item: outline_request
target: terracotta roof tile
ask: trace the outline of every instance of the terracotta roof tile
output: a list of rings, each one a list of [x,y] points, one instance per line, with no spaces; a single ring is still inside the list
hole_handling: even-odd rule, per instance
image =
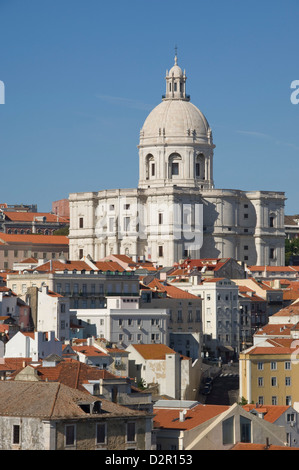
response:
[[[246,411],[250,411],[255,410],[259,413],[263,413],[264,415],[264,420],[273,423],[275,423],[281,416],[283,414],[291,407],[289,406],[267,405],[257,406],[253,404],[247,404],[249,405],[244,405],[243,407]]]
[[[0,233],[0,241],[5,244],[12,244],[16,243],[40,245],[69,245],[69,241],[68,237],[64,236],[31,234],[12,234]]]
[[[141,356],[145,359],[150,359],[154,360],[165,359],[166,354],[175,354],[175,351],[163,344],[132,344],[132,345]]]
[[[198,300],[201,299],[197,296],[183,290],[174,286],[167,284],[169,283],[164,284],[156,278],[146,286],[150,288],[150,289],[155,290],[166,293],[167,297],[172,298],[176,298],[180,299],[181,298]]]
[[[190,430],[211,419],[219,415],[225,411],[229,409],[229,406],[221,405],[205,405],[199,404],[191,408],[186,410],[185,418],[183,422],[179,420],[180,410],[176,409],[160,408],[154,408],[154,428],[167,429],[173,429]]]
[[[69,217],[61,216],[56,215],[51,213],[42,213],[11,211],[4,211],[4,212],[6,219],[13,221],[27,222],[31,222],[36,219],[41,218],[45,218],[47,223],[48,222],[52,222],[69,223]]]
[[[237,443],[230,449],[233,450],[247,450],[245,451],[254,450],[254,451],[259,450],[299,450],[299,448],[295,447],[272,445],[267,446],[265,442],[265,444],[251,443]]]

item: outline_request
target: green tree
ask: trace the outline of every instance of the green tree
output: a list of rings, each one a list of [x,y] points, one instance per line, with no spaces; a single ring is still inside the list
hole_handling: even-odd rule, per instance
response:
[[[70,227],[66,226],[61,228],[53,232],[53,235],[61,235],[68,236],[69,234],[69,228]]]
[[[285,242],[285,263],[288,267],[289,264],[290,258],[292,255],[298,255],[299,253],[299,238],[294,238],[292,239],[286,239]]]

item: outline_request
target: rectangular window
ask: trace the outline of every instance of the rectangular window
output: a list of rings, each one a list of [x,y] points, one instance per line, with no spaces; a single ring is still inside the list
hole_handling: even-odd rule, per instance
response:
[[[295,422],[295,415],[294,413],[290,413],[288,414],[287,415],[287,422],[290,423]]]
[[[164,214],[160,213],[158,215],[158,221],[159,225],[162,225],[163,223],[163,215]]]
[[[291,362],[290,361],[286,361],[285,364],[285,370],[291,370]]]
[[[277,396],[272,396],[271,403],[273,405],[277,405],[278,401],[277,400]]]
[[[83,228],[84,226],[84,221],[83,217],[79,217],[79,228]]]
[[[14,250],[14,257],[18,257],[18,250]]]
[[[251,442],[251,421],[243,416],[240,416],[240,428],[241,442],[247,442],[247,443]]]
[[[154,176],[155,176],[155,166],[154,162],[151,166],[151,175]]]
[[[248,219],[248,214],[246,214],[248,213],[244,214],[244,219]]]
[[[65,313],[66,311],[66,305],[65,304],[61,304],[61,313]]]
[[[196,168],[195,166],[196,173],[196,177],[199,177],[200,175],[200,164],[198,163],[196,163]]]
[[[277,386],[277,377],[271,377],[271,386]]]
[[[130,217],[124,217],[124,231],[129,231],[130,229]]]
[[[182,310],[178,310],[177,315],[177,322],[182,322]]]
[[[67,425],[65,428],[65,445],[67,446],[74,445],[75,443],[75,425]]]
[[[18,425],[13,425],[13,444],[19,444],[20,442],[20,426]]]
[[[114,231],[114,218],[109,218],[109,231],[110,233]]]
[[[171,168],[172,176],[176,176],[179,175],[179,163],[175,162],[173,162]]]
[[[271,364],[271,370],[277,370],[277,362],[276,361],[272,361]]]
[[[264,381],[263,377],[258,377],[258,385],[259,387],[263,387],[264,383]]]
[[[272,259],[274,259],[275,251],[275,249],[274,248],[270,248],[269,258]]]
[[[285,385],[287,386],[291,386],[291,377],[285,377]]]
[[[231,417],[223,421],[222,426],[222,439],[223,445],[232,444],[234,443],[234,417]]]
[[[159,257],[163,257],[163,246],[158,246],[158,255]]]
[[[131,422],[127,423],[127,442],[134,442],[135,440],[135,423],[132,422],[130,423]]]
[[[102,423],[98,423],[96,426],[96,443],[99,444],[105,444],[106,442],[106,424]]]
[[[292,400],[291,396],[286,396],[286,406],[291,406],[292,402]]]

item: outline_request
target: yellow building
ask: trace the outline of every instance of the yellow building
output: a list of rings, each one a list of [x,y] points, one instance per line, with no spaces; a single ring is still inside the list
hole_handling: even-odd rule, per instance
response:
[[[299,342],[292,338],[288,339],[267,340],[261,345],[253,346],[240,354],[240,398],[245,398],[248,403],[255,403],[269,405],[291,405],[295,402],[299,401],[299,360],[297,355],[299,352],[298,346]]]

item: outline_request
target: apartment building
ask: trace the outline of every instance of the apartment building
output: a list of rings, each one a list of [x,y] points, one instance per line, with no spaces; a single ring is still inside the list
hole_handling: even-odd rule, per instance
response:
[[[145,278],[141,284],[141,295],[140,304],[143,309],[153,309],[161,308],[168,309],[169,315],[168,329],[170,345],[174,350],[185,356],[191,357],[195,361],[201,354],[203,341],[202,336],[202,299],[196,295],[192,294],[165,281],[155,278],[147,283]]]
[[[240,379],[240,398],[244,397],[249,403],[254,402],[263,405],[291,405],[299,401],[299,371],[298,360],[299,330],[298,326],[299,318],[299,306],[292,306],[292,305],[281,310],[270,318],[268,324],[258,330],[254,336],[254,343],[252,347],[241,352],[239,357]]]
[[[70,308],[75,309],[84,309],[105,308],[106,304],[106,298],[112,295],[124,295],[133,297],[139,295],[139,278],[133,272],[125,271],[118,263],[102,262],[94,263],[87,259],[84,261],[68,261],[62,258],[58,260],[46,262],[31,268],[16,272],[7,275],[7,286],[11,288],[17,295],[24,296],[30,287],[41,287],[45,285],[52,291],[70,299]]]
[[[225,278],[213,278],[201,281],[200,275],[189,276],[189,281],[183,280],[175,282],[175,286],[202,298],[202,318],[203,346],[205,351],[210,355],[220,356],[225,360],[231,359],[237,355],[240,349],[240,315],[238,299],[238,287],[232,280]]]
[[[97,338],[103,338],[112,343],[125,347],[133,343],[139,343],[150,344],[159,343],[168,344],[168,325],[169,313],[167,309],[157,308],[148,309],[140,308],[138,297],[120,295],[118,296],[109,296],[106,300],[106,308],[100,309],[71,309],[72,322],[77,323],[84,328],[85,336],[93,336]]]
[[[36,259],[58,259],[63,252],[64,257],[68,259],[69,247],[69,239],[65,236],[57,236],[33,234],[16,234],[0,233],[0,269],[13,269],[13,264],[32,257]]]

